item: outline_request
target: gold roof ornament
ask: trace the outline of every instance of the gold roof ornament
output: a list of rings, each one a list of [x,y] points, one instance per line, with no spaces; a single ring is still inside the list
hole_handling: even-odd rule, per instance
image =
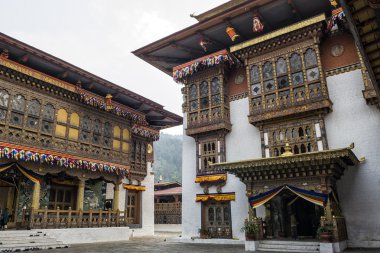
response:
[[[286,141],[285,150],[285,151],[282,155],[281,153],[281,157],[285,157],[292,156],[295,154],[291,152],[292,149],[291,148],[288,142],[289,141]]]

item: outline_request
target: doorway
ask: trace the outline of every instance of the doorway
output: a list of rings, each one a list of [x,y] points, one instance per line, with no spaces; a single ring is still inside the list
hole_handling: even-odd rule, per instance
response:
[[[317,229],[319,226],[320,218],[323,214],[323,208],[308,201],[307,201],[288,190],[284,191],[265,204],[265,215],[264,219],[265,225],[265,231],[264,236],[269,239],[283,239],[287,238],[298,239],[312,239],[316,238]]]
[[[232,238],[231,217],[231,209],[229,201],[221,201],[219,202],[211,200],[213,201],[202,202],[202,228],[208,230],[212,238]]]
[[[0,178],[0,209],[3,210],[8,207],[9,219],[8,223],[14,223],[15,213],[16,193],[17,193],[16,188],[14,183],[2,178]],[[12,224],[8,224],[8,226],[12,226]]]

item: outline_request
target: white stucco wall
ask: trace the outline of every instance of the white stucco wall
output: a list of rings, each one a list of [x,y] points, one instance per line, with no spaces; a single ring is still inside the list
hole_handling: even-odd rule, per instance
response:
[[[346,220],[348,230],[349,242],[349,246],[380,247],[380,153],[380,111],[374,107],[367,105],[362,95],[363,85],[362,75],[360,70],[353,71],[329,77],[328,76],[327,81],[330,97],[333,103],[333,112],[327,115],[325,123],[328,142],[330,149],[346,147],[353,142],[355,143],[354,153],[359,157],[366,156],[366,162],[358,166],[358,168],[350,168],[338,182],[338,191],[342,210]]]
[[[261,157],[261,144],[259,131],[253,126],[249,124],[247,116],[249,112],[248,99],[244,98],[230,103],[230,111],[232,127],[232,131],[226,136],[226,161],[234,161]],[[193,138],[184,134],[183,141],[183,162],[182,175],[183,197],[182,220],[182,238],[187,239],[199,235],[198,230],[201,226],[201,204],[195,202],[196,194],[202,194],[203,190],[198,184],[194,183],[196,176],[196,144]],[[245,194],[245,185],[237,178],[229,173],[226,185],[222,189],[223,192],[235,192],[236,200],[231,202],[232,232],[233,238],[244,239],[244,233],[240,231],[245,219],[248,216],[248,205],[247,198]],[[216,193],[216,187],[209,187],[209,193]],[[184,126],[186,126],[186,115],[184,115]]]
[[[195,140],[191,137],[187,136],[184,129],[183,137],[182,166],[182,186],[183,190],[182,195],[182,238],[187,239],[194,237],[199,235],[198,230],[201,226],[201,204],[195,202],[196,194],[200,194],[203,193],[202,189],[199,185],[194,183],[196,176],[196,145]],[[186,114],[184,114],[183,121],[183,125],[186,126],[187,124],[187,119]]]
[[[230,103],[230,110],[232,130],[226,137],[226,161],[229,162],[250,159],[262,157],[260,133],[258,129],[249,123],[248,118],[249,111],[248,98],[237,100]],[[232,229],[234,238],[245,239],[244,232],[241,231],[244,221],[248,216],[248,201],[246,195],[246,187],[238,178],[231,174],[229,174],[227,183],[223,190],[225,192],[235,192],[236,196],[236,200],[231,202]]]
[[[146,186],[146,190],[141,192],[141,220],[142,228],[135,229],[134,227],[130,229],[132,237],[141,236],[154,236],[154,174],[152,171],[152,163],[148,161],[147,166],[147,175],[140,185]]]

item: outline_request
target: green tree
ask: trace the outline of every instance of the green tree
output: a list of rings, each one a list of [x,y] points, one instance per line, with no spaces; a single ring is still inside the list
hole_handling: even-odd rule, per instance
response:
[[[178,135],[160,134],[160,140],[154,143],[154,159],[153,170],[155,173],[155,179],[156,183],[162,176],[163,181],[174,181],[181,182],[182,178],[182,135]]]

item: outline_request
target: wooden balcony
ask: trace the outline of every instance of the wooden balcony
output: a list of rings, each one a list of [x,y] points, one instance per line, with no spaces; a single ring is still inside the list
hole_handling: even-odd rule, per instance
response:
[[[47,229],[52,228],[56,229],[67,228],[81,228],[104,227],[120,227],[129,225],[126,211],[120,212],[119,210],[115,211],[93,210],[84,211],[80,210],[59,210],[48,210],[47,208],[41,209],[35,209],[32,208],[28,209],[23,209],[22,220],[20,228],[25,229]]]

